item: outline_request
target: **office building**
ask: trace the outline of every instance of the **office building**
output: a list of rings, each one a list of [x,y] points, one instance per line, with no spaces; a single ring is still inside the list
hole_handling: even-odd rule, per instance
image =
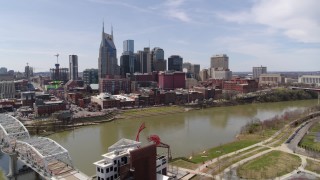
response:
[[[182,65],[183,72],[187,72],[185,73],[191,72],[191,66],[192,64],[188,62],[186,62],[182,64]]]
[[[76,55],[69,55],[69,79],[72,80],[78,80],[78,56]]]
[[[98,70],[99,78],[106,78],[107,75],[118,75],[121,73],[120,72],[117,60],[117,51],[114,43],[113,30],[111,30],[111,34],[108,34],[104,32],[104,27],[103,25],[102,34],[102,38],[99,50],[98,66]]]
[[[145,47],[143,51],[138,51],[136,54],[136,60],[139,66],[139,71],[134,71],[137,72],[144,73],[148,73],[152,72],[151,65],[152,64],[151,61],[151,55],[150,48]]]
[[[85,69],[83,72],[83,79],[84,83],[88,85],[91,84],[97,84],[99,83],[98,76],[98,69]]]
[[[133,54],[134,50],[134,40],[126,40],[124,41],[123,42],[123,52],[132,52]]]
[[[262,67],[253,67],[253,79],[259,79],[259,76],[262,74],[267,74],[267,67],[260,66]]]
[[[125,54],[124,52],[120,58],[120,73],[122,77],[126,77],[127,74],[133,74],[135,72],[135,68],[136,56],[131,52],[125,52]]]
[[[177,55],[173,55],[169,57],[168,60],[168,70],[171,71],[182,71],[183,58],[181,56]]]
[[[162,48],[156,47],[151,51],[151,65],[152,71],[166,71],[167,67],[166,69],[166,60],[164,58],[164,50]]]
[[[211,59],[211,68],[214,68],[220,70],[225,70],[229,69],[229,57],[225,54],[217,54],[219,55],[212,56]]]

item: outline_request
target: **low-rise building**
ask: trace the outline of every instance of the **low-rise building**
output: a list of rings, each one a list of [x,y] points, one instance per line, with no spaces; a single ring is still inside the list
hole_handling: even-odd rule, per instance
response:
[[[280,74],[261,74],[259,77],[259,83],[260,85],[264,85],[277,86],[284,83],[284,76],[283,76]]]
[[[7,99],[14,98],[15,96],[16,89],[15,88],[15,83],[12,81],[4,81],[0,82],[0,99]]]
[[[127,139],[121,139],[116,143],[108,148],[108,152],[103,155],[103,159],[94,163],[96,167],[96,175],[98,180],[105,180],[128,179],[140,179],[157,180],[157,174],[166,175],[167,171],[168,160],[166,156],[157,156],[156,145],[152,144],[141,148],[141,142],[131,140]]]
[[[241,93],[245,93],[254,92],[258,90],[258,82],[254,81],[256,80],[252,80],[236,78],[229,81],[224,81],[223,84],[223,90],[230,91],[235,91]]]
[[[317,84],[315,85],[320,86],[320,75],[301,75],[303,76],[299,77],[298,81],[299,83],[308,84]]]
[[[55,112],[63,110],[67,110],[68,109],[67,104],[63,101],[44,101],[40,99],[37,99],[33,106],[35,115],[36,117],[41,116],[48,116]]]
[[[121,94],[119,93],[130,93],[131,91],[131,84],[130,79],[124,78],[101,78],[99,81],[99,89],[100,93]]]
[[[172,90],[178,88],[185,88],[185,73],[183,72],[164,72],[160,72],[159,75],[159,88],[165,90]]]

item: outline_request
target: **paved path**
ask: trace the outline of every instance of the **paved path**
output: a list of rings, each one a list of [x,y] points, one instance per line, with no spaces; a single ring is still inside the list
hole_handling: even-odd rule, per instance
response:
[[[284,135],[277,140],[272,142],[272,140],[285,130],[288,126],[284,127],[269,138],[263,141],[247,147],[234,152],[229,153],[205,162],[200,166],[194,170],[183,168],[178,167],[181,170],[191,174],[187,176],[182,180],[192,177],[193,174],[201,175],[206,177],[213,178],[211,174],[201,172],[209,166],[221,159],[232,156],[252,148],[259,146],[266,147],[270,148],[270,149],[258,153],[252,156],[235,163],[228,167],[222,172],[214,177],[216,179],[229,179],[230,177],[229,175],[240,165],[265,154],[271,151],[276,150],[282,151],[287,153],[296,155],[300,157],[302,162],[300,167],[296,170],[290,173],[283,176],[276,178],[279,179],[286,179],[297,173],[298,171],[307,173],[312,175],[316,177],[320,177],[319,174],[303,169],[306,167],[307,163],[306,159],[314,160],[315,161],[320,162],[320,160],[315,159],[302,155],[294,153],[296,147],[313,123],[320,120],[320,116],[316,118],[312,119],[306,124],[301,128],[303,124],[296,128],[294,132],[290,137],[294,134],[296,130],[300,128],[298,133],[295,136],[291,141],[289,145],[284,143],[279,146],[275,147],[270,146],[274,144],[281,140],[286,135]],[[253,152],[256,150],[252,150],[247,153]]]

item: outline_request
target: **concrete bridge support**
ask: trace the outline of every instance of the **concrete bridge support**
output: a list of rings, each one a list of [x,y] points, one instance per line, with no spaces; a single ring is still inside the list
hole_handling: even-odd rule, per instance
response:
[[[10,153],[12,154],[8,154],[10,158],[9,161],[9,172],[7,176],[9,180],[16,180],[16,175],[17,159],[17,154],[15,153]]]

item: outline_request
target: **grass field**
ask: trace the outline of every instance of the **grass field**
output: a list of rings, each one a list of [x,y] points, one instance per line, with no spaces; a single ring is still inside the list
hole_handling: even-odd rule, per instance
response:
[[[301,161],[299,157],[297,156],[286,153],[279,151],[272,151],[270,152],[257,158],[242,165],[237,169],[237,173],[239,177],[247,179],[269,179],[281,176],[291,172],[300,166]]]
[[[310,127],[309,133],[303,137],[302,142],[301,140],[300,146],[306,149],[310,149],[312,150],[319,151],[320,153],[320,142],[316,142],[315,140],[316,140],[317,133],[319,133],[320,131],[320,124],[318,121],[311,129]]]
[[[243,148],[250,146],[259,142],[263,139],[261,136],[255,135],[248,135],[244,136],[241,136],[240,140],[239,140],[229,143],[216,147],[212,148],[208,150],[204,153],[201,153],[193,156],[191,160],[192,162],[197,163],[201,163],[205,161],[210,160],[217,157],[233,152],[234,152]]]
[[[307,159],[307,166],[304,168],[307,170],[320,174],[320,162],[315,161]]]
[[[199,165],[192,163],[182,159],[178,159],[174,161],[169,164],[175,166],[189,169],[194,170],[199,166]]]
[[[252,156],[261,152],[268,150],[270,148],[256,146],[258,147],[252,148],[250,149],[237,154],[233,155],[232,156],[223,158],[209,166],[211,174],[214,175],[215,175],[221,172],[233,164],[238,162],[242,160]]]

